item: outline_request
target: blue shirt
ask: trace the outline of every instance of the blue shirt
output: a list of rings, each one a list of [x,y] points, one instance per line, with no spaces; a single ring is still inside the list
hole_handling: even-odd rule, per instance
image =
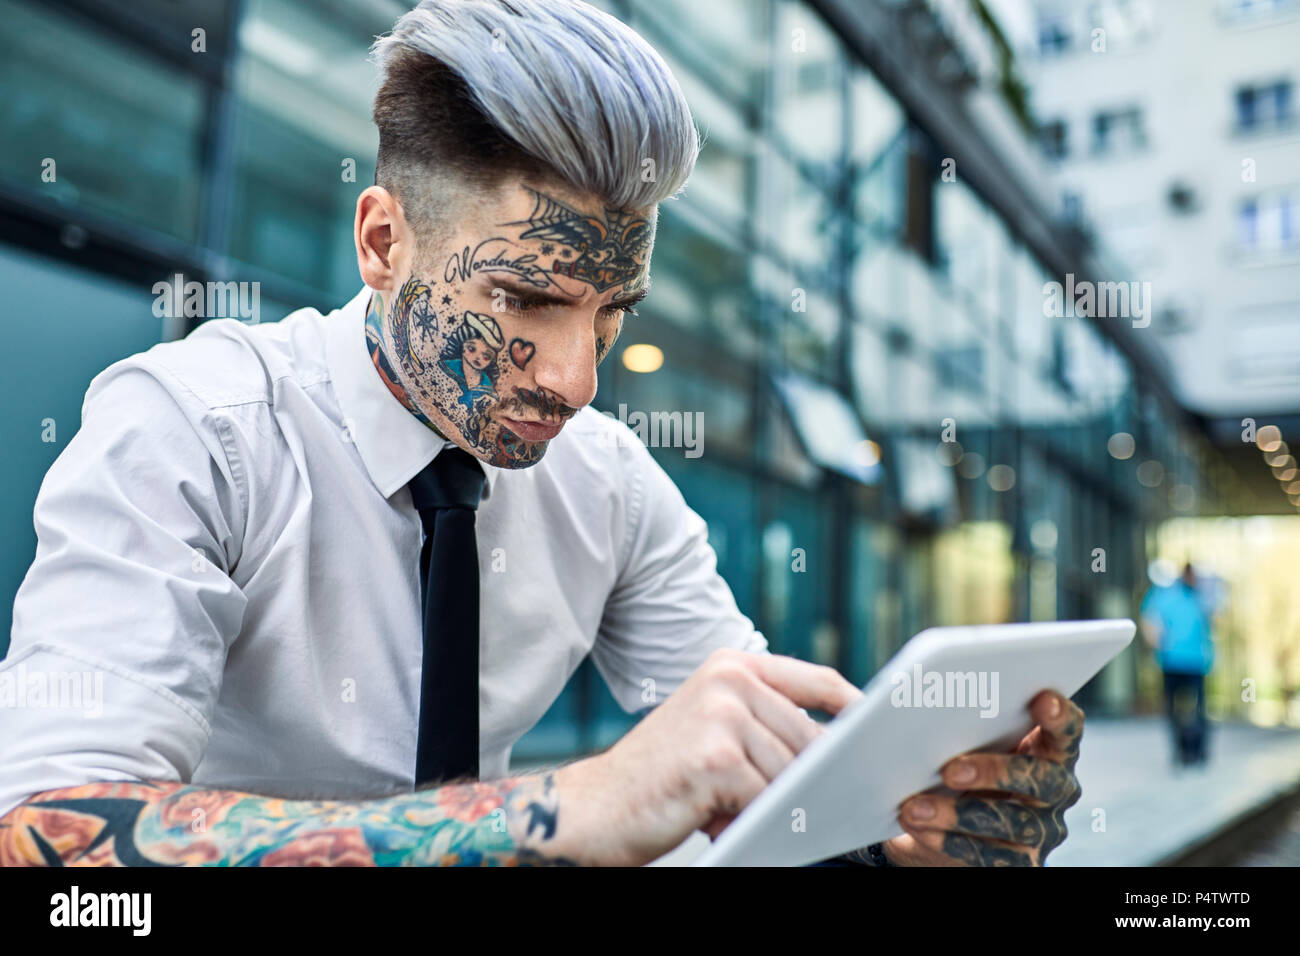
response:
[[[1167,587],[1153,587],[1144,598],[1141,609],[1142,616],[1157,621],[1161,630],[1160,645],[1156,655],[1163,671],[1178,673],[1207,674],[1213,664],[1213,647],[1207,614],[1196,591],[1180,580]]]

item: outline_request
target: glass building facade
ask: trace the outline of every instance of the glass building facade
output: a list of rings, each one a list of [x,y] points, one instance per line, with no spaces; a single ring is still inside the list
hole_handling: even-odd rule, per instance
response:
[[[1126,352],[1107,319],[1044,316],[1044,284],[1058,280],[1035,249],[962,177],[949,177],[934,138],[810,4],[793,0],[607,0],[601,5],[639,30],[671,63],[706,141],[688,190],[661,208],[652,293],[603,367],[596,407],[611,413],[702,413],[702,455],[668,444],[651,450],[708,525],[721,572],[774,651],[834,665],[861,684],[911,635],[930,625],[1135,615],[1155,521],[1214,508],[1229,480],[1206,439]],[[43,471],[75,429],[82,394],[95,371],[184,328],[162,327],[151,311],[151,285],[180,271],[192,279],[260,281],[262,319],[271,321],[302,305],[331,309],[358,290],[351,224],[356,195],[373,180],[376,135],[368,117],[375,81],[365,50],[406,8],[393,0],[0,1],[0,264],[11,343],[25,359],[0,388],[6,434],[54,418],[62,429],[54,444],[15,443],[0,523],[10,545],[0,563],[5,612],[34,550],[30,508]],[[632,724],[585,663],[550,712],[515,748],[520,761],[554,759],[609,744]],[[1131,652],[1084,691],[1083,706],[1101,712],[1133,708],[1139,681]],[[649,373],[623,355],[631,345],[655,345],[664,361]]]

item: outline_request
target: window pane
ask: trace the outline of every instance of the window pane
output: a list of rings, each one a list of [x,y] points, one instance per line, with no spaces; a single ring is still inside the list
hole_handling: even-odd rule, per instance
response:
[[[854,71],[851,84],[852,161],[854,172],[854,210],[859,224],[880,237],[896,235],[900,228],[904,194],[905,116],[895,100],[868,71],[859,69]]]
[[[183,239],[196,240],[199,220],[200,147],[204,101],[202,84],[195,79],[66,16],[6,0],[0,0],[0,81],[0,135],[6,144],[0,154],[0,175],[22,186],[75,207],[81,205]],[[53,171],[53,182],[41,178],[46,170]]]
[[[790,147],[808,158],[825,163],[837,160],[842,146],[842,100],[841,93],[843,56],[839,40],[810,7],[803,4],[783,3],[778,8],[775,44],[776,126]]]
[[[811,271],[820,272],[828,269],[834,255],[834,247],[836,212],[827,193],[804,177],[796,166],[768,145],[764,152],[767,200],[760,221],[766,242],[776,247],[792,262],[806,265]]]
[[[685,327],[712,335],[725,342],[728,350],[746,358],[757,354],[756,324],[751,307],[748,279],[749,258],[738,248],[709,233],[670,203],[661,208],[652,264],[652,292],[639,311]]]
[[[653,4],[636,4],[632,25],[643,32],[662,55],[680,51],[682,58],[707,62],[710,69],[743,94],[748,102],[757,102],[762,96],[763,72],[767,60],[770,0],[711,0],[707,4],[694,0],[654,0]],[[681,75],[675,62],[672,67],[680,82]]]
[[[374,67],[367,60],[368,39],[392,28],[387,15],[372,15],[365,23],[316,17],[302,0],[251,0],[240,30],[240,50],[236,86],[239,103],[236,139],[236,176],[230,252],[235,257],[338,295],[351,295],[357,283],[352,235],[353,208],[357,195],[373,181],[377,136],[369,118],[371,101],[378,82]]]

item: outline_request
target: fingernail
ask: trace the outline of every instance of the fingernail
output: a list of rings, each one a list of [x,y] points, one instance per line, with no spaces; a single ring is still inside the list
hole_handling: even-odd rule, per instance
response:
[[[968,761],[960,761],[953,766],[950,772],[950,777],[955,783],[964,784],[972,782],[975,778],[977,774],[974,765]]]
[[[933,817],[935,812],[933,805],[930,801],[923,799],[919,799],[911,802],[908,810],[909,816],[919,820],[927,820]]]
[[[1054,695],[1049,711],[1049,716],[1053,718],[1057,717],[1060,715],[1062,708],[1060,697]]]

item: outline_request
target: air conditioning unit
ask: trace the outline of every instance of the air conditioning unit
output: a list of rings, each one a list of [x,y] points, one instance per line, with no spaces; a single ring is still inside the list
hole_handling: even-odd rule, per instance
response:
[[[1189,214],[1198,211],[1199,205],[1199,198],[1195,190],[1188,183],[1181,181],[1175,181],[1169,186],[1166,198],[1171,210],[1177,214]]]

